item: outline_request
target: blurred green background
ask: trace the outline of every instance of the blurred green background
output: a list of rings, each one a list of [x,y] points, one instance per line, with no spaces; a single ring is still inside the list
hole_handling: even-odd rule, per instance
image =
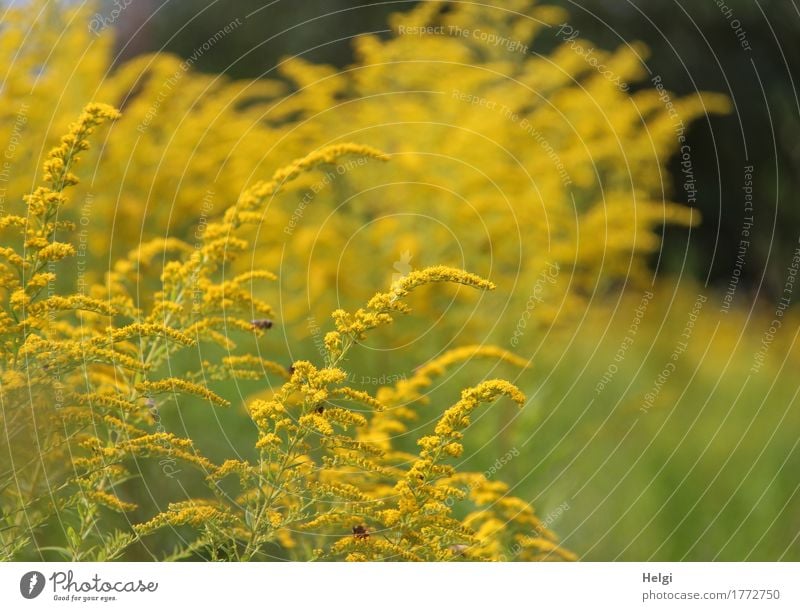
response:
[[[666,88],[680,94],[703,90],[728,93],[736,106],[733,115],[695,123],[690,132],[694,169],[700,190],[697,205],[705,220],[700,228],[689,230],[671,227],[666,233],[664,249],[653,258],[652,267],[688,273],[704,283],[726,287],[735,261],[742,218],[740,208],[743,166],[755,163],[754,191],[757,196],[755,233],[742,281],[752,290],[742,293],[744,300],[775,298],[779,294],[784,262],[781,257],[797,240],[800,217],[796,194],[800,189],[800,103],[796,86],[800,72],[800,16],[794,3],[783,0],[726,0],[730,16],[713,0],[706,2],[663,0],[612,2],[604,0],[555,0],[541,3],[562,6],[570,13],[569,23],[601,48],[611,49],[632,41],[643,41],[652,51],[647,67],[653,75],[661,75]],[[303,2],[242,0],[231,3],[218,0],[140,0],[123,11],[117,24],[119,61],[146,52],[165,50],[188,58],[200,44],[237,16],[249,16],[232,36],[224,37],[192,64],[195,69],[242,78],[275,77],[275,65],[285,56],[299,55],[314,62],[345,66],[352,60],[350,40],[359,34],[388,32],[386,17],[392,12],[409,9],[416,1],[307,0]],[[671,162],[674,192],[681,194],[680,166],[677,159]],[[546,51],[558,41],[541,36],[532,51]],[[737,22],[750,50],[744,50],[732,25]],[[115,2],[105,0],[109,12]]]
[[[567,546],[588,560],[800,560],[800,452],[798,444],[796,317],[786,318],[779,341],[770,345],[765,365],[753,374],[754,355],[761,350],[800,230],[796,195],[800,186],[800,110],[795,84],[800,65],[800,17],[793,2],[782,0],[727,0],[733,17],[727,17],[715,2],[555,0],[570,11],[570,24],[603,49],[642,40],[652,51],[647,67],[674,92],[717,91],[729,94],[736,108],[732,115],[695,123],[689,135],[699,193],[696,201],[705,221],[699,228],[667,230],[663,249],[651,259],[661,279],[634,340],[621,361],[616,360],[642,295],[630,295],[618,304],[598,304],[575,328],[548,331],[534,357],[535,373],[517,380],[532,400],[522,413],[502,405],[482,413],[470,431],[466,468],[482,472],[506,451],[518,450],[520,455],[503,468],[501,478],[516,483],[514,493],[532,502]],[[244,78],[270,76],[282,56],[300,54],[309,60],[344,66],[351,60],[349,41],[355,34],[386,31],[386,15],[415,3],[338,0],[287,2],[184,0],[140,0],[126,10],[117,25],[119,61],[148,51],[166,50],[188,57],[195,47],[236,16],[253,14],[234,36],[225,37],[193,65],[196,69]],[[755,230],[731,314],[720,313],[721,296],[734,270],[742,225],[743,166],[754,165]],[[687,349],[660,388],[651,408],[641,410],[675,348],[697,293],[707,297]],[[176,413],[171,426],[185,429],[212,453],[221,430],[208,430],[206,421],[186,409]],[[451,400],[464,381],[475,382],[469,365],[434,394]],[[249,435],[235,415],[220,415],[219,426],[229,436]],[[730,24],[737,18],[751,50],[744,49]],[[675,193],[681,194],[680,166],[670,161]],[[597,384],[613,365],[618,369],[600,392]]]

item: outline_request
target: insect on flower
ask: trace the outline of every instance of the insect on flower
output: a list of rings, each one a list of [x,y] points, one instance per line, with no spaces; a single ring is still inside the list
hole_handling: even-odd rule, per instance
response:
[[[360,540],[364,540],[369,538],[369,533],[367,529],[364,525],[357,525],[352,528],[353,535],[355,539]]]
[[[256,319],[251,321],[252,326],[257,329],[262,330],[266,330],[271,329],[273,325],[273,321],[269,319]]]

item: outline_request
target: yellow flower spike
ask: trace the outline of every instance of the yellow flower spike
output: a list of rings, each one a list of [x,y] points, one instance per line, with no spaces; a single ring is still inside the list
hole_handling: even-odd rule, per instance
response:
[[[72,244],[57,242],[52,242],[39,249],[39,258],[43,261],[58,261],[71,256],[75,256],[76,250]]]
[[[475,274],[447,266],[434,266],[411,272],[394,283],[392,287],[393,293],[403,295],[422,285],[443,282],[465,285],[485,290],[496,290],[495,284]]]
[[[37,290],[43,288],[49,284],[55,282],[57,276],[53,273],[47,272],[40,272],[29,279],[27,283],[26,290]]]
[[[120,328],[108,328],[106,337],[101,339],[99,337],[96,342],[107,341],[114,343],[139,339],[143,337],[159,337],[164,338],[185,346],[194,346],[197,342],[191,335],[164,325],[148,323],[136,323]]]
[[[279,447],[284,441],[277,435],[273,433],[268,433],[261,436],[257,442],[256,447],[260,449],[266,449],[272,447]]]
[[[39,188],[31,195],[25,197],[30,213],[35,217],[42,217],[54,214],[60,206],[65,201],[60,193],[65,187],[77,184],[77,178],[69,171],[72,165],[76,161],[78,152],[88,149],[89,144],[86,138],[91,135],[96,127],[107,121],[116,119],[121,116],[117,110],[105,104],[87,104],[78,120],[70,126],[70,132],[62,138],[60,145],[50,151],[44,165],[45,181],[51,183],[49,188]]]
[[[18,268],[22,267],[24,263],[24,259],[18,255],[14,249],[7,247],[0,247],[0,255],[13,265]]]
[[[360,403],[373,409],[378,412],[387,410],[386,406],[378,400],[365,392],[347,387],[341,387],[333,390],[331,395],[338,397],[348,399]]]
[[[453,349],[417,368],[410,378],[397,381],[394,387],[382,387],[380,391],[385,400],[396,404],[418,400],[426,400],[421,391],[433,384],[433,378],[443,375],[451,366],[476,358],[497,359],[520,368],[531,368],[531,362],[497,346],[485,345],[473,345]]]
[[[445,266],[434,266],[422,270],[414,271],[393,283],[390,291],[376,294],[368,301],[366,309],[360,308],[351,314],[341,309],[335,310],[331,315],[338,333],[349,338],[351,344],[339,346],[340,337],[330,334],[326,335],[326,349],[330,343],[329,357],[334,364],[341,360],[354,341],[363,340],[366,332],[380,326],[392,323],[393,319],[389,312],[409,313],[410,309],[399,297],[404,297],[416,288],[427,284],[443,282],[460,284],[486,290],[492,290],[496,288],[493,283],[469,272]]]
[[[465,426],[471,413],[479,404],[493,401],[503,395],[507,396],[521,407],[525,402],[525,396],[516,386],[504,380],[489,380],[462,392],[461,400],[447,410],[445,412],[435,427],[436,434],[444,437],[451,436]]]
[[[442,448],[444,453],[452,457],[459,457],[462,455],[464,448],[460,443],[453,442],[446,445]]]
[[[257,400],[250,403],[249,408],[251,416],[255,419],[262,419],[273,418],[277,416],[283,417],[285,410],[284,406],[278,401],[273,400],[271,401]]]
[[[298,422],[301,427],[315,430],[324,435],[332,435],[334,432],[333,428],[330,424],[327,419],[315,413],[307,414],[300,417]]]
[[[440,445],[441,441],[441,437],[437,436],[426,436],[417,440],[417,444],[425,450],[430,452]]]
[[[224,218],[224,222],[208,226],[205,238],[209,239],[227,235],[230,230],[245,222],[260,222],[260,215],[251,214],[260,209],[288,183],[298,177],[301,173],[309,170],[322,163],[334,163],[338,158],[349,155],[355,155],[384,161],[388,159],[387,155],[371,147],[350,143],[325,146],[318,151],[309,154],[275,171],[270,180],[257,182],[242,193],[236,206],[228,211]]]
[[[270,523],[273,528],[277,528],[281,526],[284,520],[283,516],[277,511],[273,511],[268,513],[268,519]]]
[[[122,513],[132,511],[137,509],[137,505],[132,503],[124,502],[116,496],[101,490],[94,490],[85,492],[87,497],[96,502],[115,511]]]
[[[342,338],[340,333],[336,331],[327,332],[324,338],[324,342],[325,348],[328,354],[328,359],[332,362],[336,361],[342,354]]]
[[[367,425],[367,419],[363,416],[350,410],[333,407],[324,408],[322,415],[326,420],[339,424],[345,429],[350,425],[355,426],[362,427]]]
[[[28,313],[33,316],[39,316],[48,312],[63,311],[75,311],[80,310],[97,313],[106,316],[112,316],[116,314],[116,310],[106,302],[83,295],[72,295],[67,297],[57,296],[53,296],[31,304],[28,308]]]
[[[452,98],[452,90],[492,93],[554,142],[564,140],[547,129],[559,123],[502,80],[512,70],[521,83],[549,95],[576,74],[548,75],[547,65],[520,54],[517,62],[489,45],[437,36],[400,36],[359,40],[358,55],[367,64],[351,74],[299,62],[287,62],[286,75],[304,84],[288,98],[276,83],[232,83],[185,71],[180,86],[159,97],[160,89],[182,64],[165,55],[130,61],[99,81],[82,62],[75,82],[95,84],[106,99],[125,100],[125,116],[115,126],[91,187],[91,220],[105,227],[111,211],[124,226],[141,226],[147,235],[164,235],[168,213],[172,238],[127,244],[95,230],[90,244],[72,243],[82,262],[111,258],[111,270],[103,283],[82,285],[79,292],[95,302],[40,296],[53,280],[63,287],[68,278],[43,266],[73,253],[61,234],[71,227],[46,217],[65,204],[65,188],[75,183],[74,164],[103,113],[91,107],[45,162],[45,183],[28,196],[28,219],[0,215],[0,222],[27,251],[0,250],[0,279],[16,309],[0,314],[10,371],[3,371],[1,393],[23,394],[32,386],[44,400],[33,405],[47,415],[55,381],[83,393],[66,392],[55,435],[72,434],[76,444],[46,454],[49,478],[52,464],[79,473],[82,479],[57,482],[105,492],[116,488],[100,477],[125,479],[132,456],[177,459],[202,469],[215,501],[191,500],[173,505],[135,530],[142,535],[160,527],[188,526],[198,531],[175,555],[198,553],[213,559],[282,557],[331,559],[406,560],[496,559],[524,534],[549,540],[531,508],[502,490],[442,463],[462,454],[461,432],[476,404],[513,391],[486,387],[464,394],[458,408],[443,415],[453,430],[423,437],[416,456],[397,448],[395,438],[417,414],[404,404],[450,367],[477,356],[523,366],[519,359],[499,349],[470,346],[449,352],[416,370],[408,385],[369,393],[346,385],[357,376],[339,365],[364,334],[410,311],[404,297],[422,284],[448,282],[492,290],[493,283],[452,267],[395,270],[402,276],[356,311],[334,311],[333,328],[324,338],[328,359],[298,362],[284,371],[276,343],[262,342],[252,354],[233,353],[232,331],[242,332],[244,345],[262,334],[255,313],[272,311],[256,294],[256,283],[273,279],[278,242],[287,244],[294,264],[281,269],[287,296],[301,293],[307,248],[316,238],[323,260],[307,283],[316,308],[333,311],[331,252],[339,253],[338,237],[363,223],[360,201],[316,237],[320,212],[329,210],[327,196],[387,183],[387,170],[374,162],[364,171],[349,171],[368,159],[387,159],[378,149],[338,143],[304,155],[308,142],[336,142],[341,124],[385,127],[361,133],[393,152],[398,174],[410,180],[392,187],[389,200],[436,207],[453,227],[474,226],[471,213],[414,187],[431,178],[456,181],[487,225],[485,236],[464,235],[470,266],[490,247],[501,271],[519,267],[519,254],[507,248],[508,218],[517,217],[530,246],[554,227],[553,236],[570,235],[571,209],[551,171],[542,173],[542,209],[525,204],[530,184],[513,178],[505,163],[461,136],[444,133],[426,119],[446,108],[462,133],[491,132],[530,169],[553,161],[520,135],[520,128]],[[198,454],[190,441],[163,430],[164,394],[181,391],[220,401],[199,380],[240,378],[258,381],[265,372],[289,379],[276,389],[267,381],[251,385],[258,395],[246,405],[257,429],[251,459],[226,459],[220,467]],[[619,252],[656,223],[657,198],[645,184],[645,209],[634,224],[624,196],[608,206]],[[422,260],[422,247],[439,244],[439,234],[421,240],[398,220],[366,237],[368,253],[391,252],[398,246]],[[479,23],[491,10],[426,3],[407,23]],[[454,149],[487,172],[510,196],[509,215],[486,215],[498,205],[481,180],[471,180],[449,165]],[[31,128],[49,105],[65,58],[79,54],[58,52],[31,109]],[[596,269],[596,239],[575,251],[559,237],[552,246],[556,261],[576,261],[590,272]],[[392,262],[341,279],[343,292],[382,286]],[[448,70],[387,72],[380,66],[430,56],[450,62]],[[485,31],[529,38],[538,27],[508,17],[483,25]],[[585,99],[573,113],[568,98],[552,100],[583,136],[597,126],[585,114]],[[215,344],[197,371],[186,372],[177,350],[202,342]],[[245,184],[265,141],[278,143],[265,163],[269,180]],[[561,160],[571,177],[594,178],[568,141]],[[387,114],[428,123],[431,129],[399,132],[382,120]],[[163,150],[167,113],[186,117],[185,127],[170,131],[170,155]],[[11,72],[10,91],[22,89],[35,61]],[[296,328],[288,311],[304,313],[295,298],[281,313],[289,341]],[[63,39],[75,49],[85,42],[86,31],[67,26]],[[29,189],[31,172],[24,172],[25,155],[18,154],[14,181]],[[220,493],[216,479],[237,475],[235,499]],[[491,497],[492,508],[468,521],[454,519]],[[592,151],[613,168],[607,140],[597,137]],[[598,235],[601,215],[581,218],[586,235]],[[273,223],[254,249],[248,233],[263,222]],[[303,208],[302,228],[292,212],[310,194],[322,204]],[[424,105],[416,92],[434,89],[447,94]],[[106,35],[93,39],[93,49],[109,50],[114,42]],[[525,265],[542,265],[542,255],[525,248]],[[215,146],[197,150],[197,125]],[[175,206],[149,207],[144,217],[141,201],[173,201]],[[86,58],[102,76],[105,66],[93,50]],[[608,121],[638,142],[615,113]],[[525,551],[538,558],[551,552],[531,544]],[[102,551],[106,540],[87,537],[87,546]],[[63,104],[75,103],[74,85],[68,85]],[[377,96],[388,84],[404,95]],[[660,155],[666,128],[653,135]],[[223,165],[226,170],[212,186],[207,179]],[[488,58],[495,72],[473,70]],[[641,116],[659,114],[657,99]],[[156,175],[148,176],[154,158],[161,159]],[[173,379],[148,380],[168,369]],[[436,151],[424,160],[408,151]],[[609,93],[588,82],[600,100]],[[667,210],[667,217],[685,221],[677,210]],[[30,317],[20,323],[13,318],[23,309]],[[2,31],[0,47],[14,50]],[[642,165],[641,154],[631,147],[637,167]],[[614,250],[611,262],[629,261]],[[274,159],[296,159],[282,168]],[[34,367],[15,370],[26,358]],[[621,56],[618,69],[632,71]],[[493,529],[494,519],[506,525],[505,530]]]
[[[212,473],[216,471],[216,466],[210,461],[197,453],[194,449],[191,440],[180,438],[170,433],[164,432],[159,432],[118,442],[117,451],[122,454],[129,453],[139,456],[163,456],[175,460],[179,460],[195,465],[207,473]]]
[[[221,465],[217,468],[213,474],[209,476],[215,479],[221,479],[230,474],[236,473],[242,478],[246,478],[252,475],[252,466],[248,463],[244,461],[232,459],[228,459]]]
[[[231,519],[225,512],[220,510],[216,505],[207,501],[193,500],[184,502],[170,503],[167,511],[159,514],[149,521],[145,523],[135,525],[134,529],[138,536],[145,536],[165,526],[177,526],[188,525],[196,527],[201,527],[220,522],[226,522]]]
[[[75,395],[75,400],[80,404],[92,407],[103,406],[121,411],[134,413],[140,409],[140,406],[132,402],[110,393],[91,392],[89,393],[80,393]]]
[[[305,156],[276,171],[269,182],[260,184],[247,194],[248,198],[243,198],[247,208],[251,209],[260,205],[260,201],[266,194],[273,195],[287,182],[298,176],[301,172],[306,171],[322,163],[334,163],[337,159],[346,155],[355,155],[373,158],[377,160],[385,161],[389,159],[388,155],[372,147],[350,143],[345,143],[326,146],[319,150]],[[258,192],[261,196],[256,196],[254,192]]]
[[[238,355],[223,357],[222,362],[223,366],[228,369],[233,377],[239,378],[262,379],[265,372],[273,374],[283,378],[288,378],[289,374],[285,367],[275,362],[260,358],[253,355]]]
[[[561,547],[556,543],[547,539],[535,537],[522,537],[518,542],[524,551],[534,551],[536,556],[542,556],[535,559],[545,559],[549,556],[553,556],[553,559],[559,559],[567,561],[576,561],[579,559],[577,555]]]
[[[182,392],[195,395],[206,399],[213,403],[223,407],[230,407],[230,402],[224,399],[204,386],[190,382],[181,378],[173,377],[155,381],[144,380],[136,385],[137,390],[143,394],[150,395],[154,394]]]
[[[9,299],[9,304],[13,310],[19,311],[25,308],[31,301],[30,296],[26,293],[24,289],[16,289],[11,295]]]
[[[263,280],[274,281],[278,279],[277,275],[267,270],[252,270],[235,277],[232,281],[235,284],[242,284],[256,280]]]

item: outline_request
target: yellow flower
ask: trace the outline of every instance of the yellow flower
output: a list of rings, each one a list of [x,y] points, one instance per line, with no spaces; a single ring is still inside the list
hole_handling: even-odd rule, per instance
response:
[[[137,390],[144,394],[174,393],[178,391],[203,397],[211,402],[224,407],[230,407],[230,402],[200,384],[196,384],[181,378],[173,377],[155,381],[144,380],[137,385]]]
[[[480,404],[492,401],[502,395],[506,395],[520,406],[525,404],[525,396],[512,384],[503,380],[489,380],[462,392],[461,400],[451,407],[447,409],[435,427],[436,434],[443,437],[452,436],[460,430],[468,426],[470,413]]]
[[[167,511],[159,514],[146,523],[138,524],[133,527],[139,536],[143,536],[165,526],[175,526],[188,525],[198,528],[211,525],[215,523],[227,521],[229,519],[226,513],[218,509],[214,504],[204,501],[193,500],[191,501],[170,503]]]
[[[120,512],[127,512],[135,510],[138,507],[134,504],[125,502],[113,495],[101,490],[92,490],[86,492],[86,496],[95,501],[113,510]]]

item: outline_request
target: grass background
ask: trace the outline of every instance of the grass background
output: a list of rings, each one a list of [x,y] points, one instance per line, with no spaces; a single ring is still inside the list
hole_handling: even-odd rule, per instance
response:
[[[431,404],[418,407],[420,419],[399,444],[413,450],[413,440],[428,431],[442,411],[457,399],[460,390],[485,378],[508,377],[525,390],[529,401],[522,411],[504,400],[479,410],[466,434],[464,455],[457,463],[461,470],[488,471],[499,457],[511,452],[512,459],[491,476],[511,484],[511,493],[535,504],[541,518],[584,560],[741,561],[800,560],[800,477],[800,455],[796,337],[799,327],[796,314],[789,311],[758,372],[750,371],[773,317],[766,303],[752,312],[736,309],[723,313],[721,295],[692,284],[663,282],[655,287],[635,335],[629,331],[643,294],[628,291],[616,305],[598,301],[573,327],[528,333],[517,352],[533,358],[534,366],[525,372],[487,361],[465,363],[437,381],[430,393]],[[175,410],[163,409],[166,428],[192,437],[212,460],[234,456],[232,448],[250,448],[256,437],[241,402],[227,411],[183,400]],[[350,364],[355,371],[409,371],[414,367],[395,352],[376,353],[356,348]],[[157,499],[183,498],[193,486],[201,487],[200,477],[189,472],[152,490]],[[685,351],[672,359],[699,295],[707,298],[694,323]],[[245,396],[268,388],[267,380],[222,388],[226,397]],[[675,364],[649,409],[641,410],[668,361]],[[619,367],[599,393],[597,388],[612,363]],[[621,360],[614,360],[626,336],[633,339]],[[408,319],[399,319],[395,326],[414,323]],[[307,358],[315,349],[309,337]],[[158,482],[158,473],[146,479]]]

